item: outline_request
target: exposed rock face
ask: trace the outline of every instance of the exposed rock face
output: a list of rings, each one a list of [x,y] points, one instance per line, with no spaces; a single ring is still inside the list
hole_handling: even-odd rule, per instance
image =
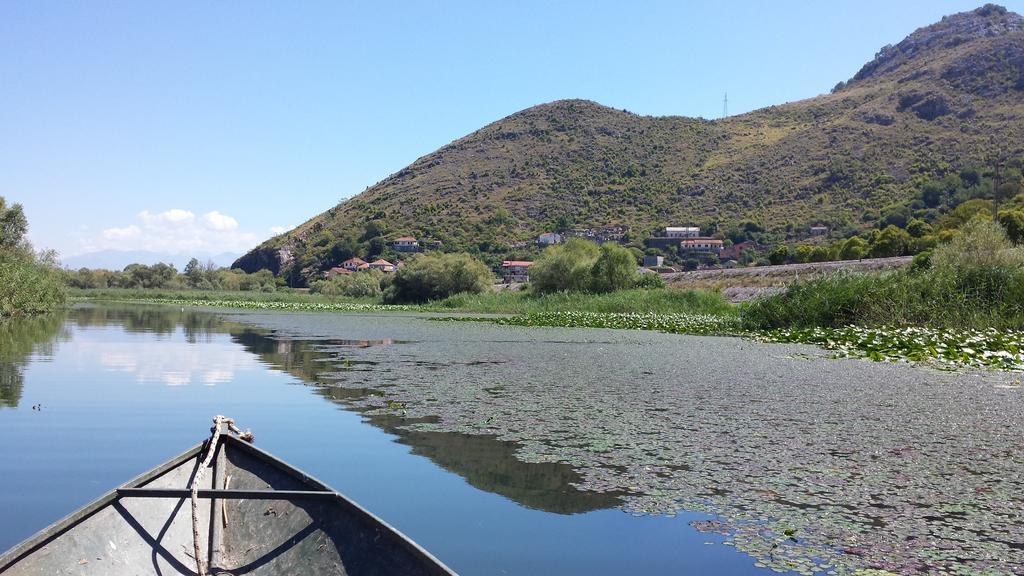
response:
[[[981,38],[991,38],[1024,31],[1024,18],[997,5],[988,4],[975,10],[944,17],[940,22],[917,30],[898,44],[883,47],[872,61],[865,65],[845,86],[852,86],[861,81],[886,74],[923,55],[931,54],[935,49],[952,48]]]
[[[248,253],[236,260],[232,267],[240,269],[249,273],[255,272],[266,268],[276,275],[280,273],[282,267],[290,261],[290,252],[287,259],[282,257],[283,250],[271,247],[263,246],[254,249]]]
[[[864,122],[870,124],[875,124],[883,126],[891,126],[894,122],[894,117],[888,114],[877,112],[868,112],[866,111],[858,115],[858,118]]]
[[[915,113],[919,118],[930,121],[944,115],[949,114],[951,110],[947,99],[943,94],[934,92],[928,93],[912,92],[902,95],[900,98],[897,110],[901,112],[909,109]]]

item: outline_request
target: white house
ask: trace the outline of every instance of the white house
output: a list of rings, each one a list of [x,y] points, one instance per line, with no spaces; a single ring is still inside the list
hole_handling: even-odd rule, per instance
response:
[[[538,238],[538,244],[543,245],[549,245],[558,244],[563,242],[563,236],[560,234],[555,232],[541,233]]]
[[[347,270],[351,271],[355,271],[368,268],[368,264],[362,259],[357,257],[353,257],[345,261],[341,264],[341,267]]]
[[[392,247],[395,251],[402,252],[417,252],[421,249],[416,238],[408,236],[403,236],[393,240]]]
[[[665,236],[671,238],[696,238],[700,237],[700,227],[665,227]]]
[[[721,253],[724,244],[723,240],[708,238],[695,238],[682,240],[680,244],[680,250],[689,253],[712,253],[717,254]]]

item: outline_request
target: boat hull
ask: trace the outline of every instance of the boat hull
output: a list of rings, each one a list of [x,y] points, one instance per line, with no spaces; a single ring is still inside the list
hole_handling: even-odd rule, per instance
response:
[[[211,467],[201,476],[198,515],[204,557],[210,564],[209,574],[268,576],[286,574],[349,575],[450,575],[454,573],[419,546],[375,516],[313,478],[274,457],[230,435],[221,435]],[[46,529],[0,557],[0,573],[12,576],[51,574],[87,575],[196,574],[191,507],[187,490],[198,469],[205,445],[200,445],[114,490]]]

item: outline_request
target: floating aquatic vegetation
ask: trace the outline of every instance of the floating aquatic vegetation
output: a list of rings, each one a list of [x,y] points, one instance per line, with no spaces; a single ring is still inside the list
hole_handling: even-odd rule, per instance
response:
[[[863,328],[852,326],[844,328],[799,328],[757,332],[742,330],[736,317],[696,314],[557,312],[506,317],[472,317],[442,318],[442,320],[485,321],[503,325],[561,327],[581,327],[660,331],[669,333],[703,335],[737,335],[768,342],[810,344],[834,351],[837,357],[853,357],[885,362],[905,361],[926,363],[938,368],[988,368],[1024,372],[1024,332],[1000,330],[943,330],[919,327],[893,328]]]
[[[997,372],[922,370],[904,363],[833,360],[827,352],[809,347],[733,338],[680,337],[640,331],[607,332],[595,339],[578,330],[497,330],[485,324],[420,328],[427,323],[411,318],[377,317],[372,328],[413,342],[400,350],[372,347],[344,351],[345,358],[374,363],[372,371],[325,374],[317,380],[343,389],[380,391],[376,396],[338,395],[370,415],[408,417],[405,429],[485,435],[517,443],[520,461],[569,463],[579,475],[578,489],[622,496],[623,509],[634,514],[672,514],[681,510],[707,512],[715,522],[694,526],[727,536],[727,543],[769,569],[805,574],[872,575],[922,573],[1013,574],[1024,562],[1024,430],[1014,424],[1024,418],[1024,398],[1014,377]],[[329,334],[324,324],[301,328],[322,336]],[[342,353],[323,341],[323,352],[336,357]]]
[[[672,314],[650,313],[603,313],[574,311],[542,313],[505,317],[446,317],[441,320],[476,321],[486,321],[502,325],[562,327],[580,327],[637,330],[649,330],[673,333],[716,335],[736,333],[740,330],[739,318],[708,314],[698,314],[676,313]]]
[[[776,330],[759,336],[766,341],[813,344],[837,352],[837,356],[866,358],[877,361],[906,361],[931,363],[941,367],[975,367],[1019,371],[1024,370],[1024,332],[989,329],[985,330],[943,330],[913,327],[903,328],[863,328],[851,326],[843,328],[816,328]]]

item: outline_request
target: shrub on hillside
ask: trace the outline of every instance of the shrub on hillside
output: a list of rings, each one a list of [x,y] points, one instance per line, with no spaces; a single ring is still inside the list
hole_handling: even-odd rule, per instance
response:
[[[493,281],[493,276],[489,268],[482,262],[467,254],[445,254],[440,253],[421,255],[413,258],[396,272],[383,293],[385,303],[419,303],[446,298],[459,293],[480,293],[490,289]]]

